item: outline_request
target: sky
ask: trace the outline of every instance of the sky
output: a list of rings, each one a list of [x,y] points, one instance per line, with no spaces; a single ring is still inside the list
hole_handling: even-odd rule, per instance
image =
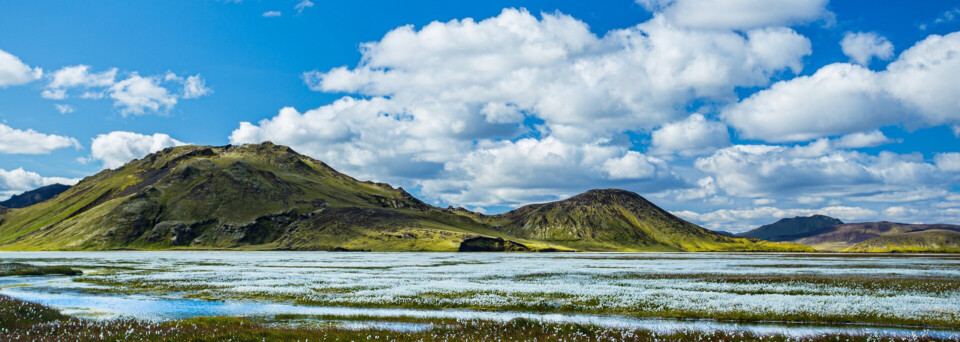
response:
[[[0,1],[0,199],[47,184],[69,183],[168,147],[184,144],[223,145],[273,141],[325,162],[350,176],[398,185],[435,206],[461,206],[493,215],[526,204],[562,199],[592,188],[621,188],[634,191],[683,218],[711,229],[739,232],[786,217],[825,214],[850,222],[884,220],[911,223],[960,223],[960,5],[956,1],[700,0],[544,1],[148,1],[37,1]]]

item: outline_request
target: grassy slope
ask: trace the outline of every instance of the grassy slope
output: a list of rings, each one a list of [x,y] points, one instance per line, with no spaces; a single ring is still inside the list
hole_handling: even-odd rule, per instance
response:
[[[168,149],[131,162],[119,169],[99,172],[51,200],[23,209],[10,210],[0,221],[0,250],[72,250],[198,248],[403,251],[407,250],[456,251],[461,241],[475,236],[502,237],[534,248],[643,251],[795,251],[806,250],[800,246],[721,236],[677,218],[636,195],[625,191],[592,192],[558,203],[530,206],[500,216],[485,216],[465,211],[431,207],[401,190],[382,183],[362,182],[338,172],[323,163],[297,153],[287,147],[268,144],[217,147],[185,146]]]
[[[813,251],[807,247],[788,243],[775,243],[752,239],[731,237],[715,233],[683,220],[661,209],[635,193],[614,189],[589,191],[566,200],[543,204],[529,205],[507,213],[485,218],[487,222],[512,235],[537,240],[547,241],[577,249],[592,250],[622,249],[636,251],[749,251],[770,250],[793,251]]]
[[[504,235],[466,217],[428,206],[403,191],[381,183],[361,182],[334,170],[323,163],[298,154],[288,148],[267,144],[232,147],[181,146],[132,162],[121,169],[104,171],[83,181],[57,198],[25,209],[11,210],[0,222],[0,243],[3,249],[24,250],[72,249],[171,248],[172,232],[155,229],[162,226],[189,226],[188,245],[201,248],[306,249],[409,250],[457,250],[460,240],[478,235],[499,236]],[[558,247],[532,241],[526,242],[541,248]],[[285,230],[287,224],[296,229]]]
[[[851,247],[875,238],[890,237],[881,241],[893,242],[908,233],[937,229],[960,231],[960,226],[946,225],[931,225],[905,224],[889,222],[868,222],[866,223],[850,223],[828,227],[801,235],[790,241],[811,246],[820,251],[852,251]],[[921,242],[917,239],[903,239],[902,242],[894,243],[903,245],[903,249],[907,247],[904,243],[911,241]],[[915,251],[924,251],[929,249],[918,245],[911,248]],[[858,250],[865,250],[859,247]]]
[[[935,229],[926,230],[883,236],[864,241],[845,249],[844,252],[883,252],[916,253],[928,252],[939,253],[960,253],[960,232],[951,230]]]

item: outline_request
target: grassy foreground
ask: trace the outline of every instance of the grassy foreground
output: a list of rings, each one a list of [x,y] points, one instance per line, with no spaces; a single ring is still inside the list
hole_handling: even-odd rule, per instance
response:
[[[446,322],[421,332],[401,332],[371,328],[354,330],[333,327],[279,327],[269,326],[241,318],[223,317],[196,318],[157,323],[134,320],[97,321],[68,317],[54,309],[0,295],[0,336],[5,341],[259,341],[524,341],[752,341],[760,340],[769,341],[939,341],[933,338],[838,335],[823,335],[798,338],[776,335],[761,336],[742,332],[701,332],[693,331],[662,333],[645,330],[613,329],[575,324],[551,324],[525,320],[515,320],[507,322],[467,321]]]

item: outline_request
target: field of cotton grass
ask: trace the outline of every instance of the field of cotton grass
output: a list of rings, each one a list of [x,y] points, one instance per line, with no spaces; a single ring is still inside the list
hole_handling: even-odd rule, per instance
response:
[[[528,312],[640,318],[695,319],[734,322],[891,327],[960,330],[960,256],[938,255],[764,254],[618,254],[596,253],[519,254],[269,252],[217,252],[171,251],[155,252],[0,253],[0,260],[43,266],[69,266],[83,270],[85,274],[67,281],[36,285],[36,291],[76,291],[89,294],[145,296],[155,298],[182,298],[209,301],[249,301],[323,307],[371,308],[396,308],[429,310],[431,319],[451,318],[471,324],[492,324],[509,330],[515,320],[493,322],[477,321],[483,312]],[[465,323],[435,325],[430,329],[458,329]],[[152,321],[166,317],[136,317]],[[606,328],[619,333],[635,330]],[[732,338],[717,335],[710,340]],[[558,326],[572,323],[549,323]]]
[[[224,317],[205,317],[157,322],[132,319],[94,320],[69,317],[49,307],[21,301],[0,294],[0,336],[5,341],[250,341],[468,341],[735,341],[808,341],[812,342],[841,341],[899,341],[908,342],[945,341],[950,339],[916,335],[894,336],[862,334],[855,335],[837,334],[821,334],[799,337],[775,334],[759,335],[743,331],[702,331],[694,330],[663,333],[644,329],[620,329],[578,324],[554,324],[520,319],[503,322],[475,320],[445,322],[433,325],[428,329],[412,331],[400,331],[375,327],[347,328],[336,326],[306,326],[280,327],[268,325],[242,318]]]

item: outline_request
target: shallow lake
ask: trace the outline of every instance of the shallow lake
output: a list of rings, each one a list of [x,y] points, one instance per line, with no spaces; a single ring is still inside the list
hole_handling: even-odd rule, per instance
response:
[[[916,256],[807,254],[698,254],[684,253],[632,254],[598,253],[524,254],[270,252],[163,251],[159,252],[0,252],[0,262],[24,262],[39,265],[69,265],[86,270],[81,277],[0,277],[0,293],[57,307],[70,314],[100,319],[124,317],[159,320],[212,315],[261,317],[285,314],[349,317],[398,317],[503,320],[523,318],[554,322],[573,322],[617,328],[640,328],[658,331],[723,329],[795,335],[844,332],[884,335],[926,335],[960,338],[956,323],[960,320],[960,256]],[[375,323],[392,330],[429,328],[429,326]],[[750,323],[711,320],[745,316]],[[820,317],[814,321],[795,322],[797,317]],[[930,326],[909,328],[902,324]]]

